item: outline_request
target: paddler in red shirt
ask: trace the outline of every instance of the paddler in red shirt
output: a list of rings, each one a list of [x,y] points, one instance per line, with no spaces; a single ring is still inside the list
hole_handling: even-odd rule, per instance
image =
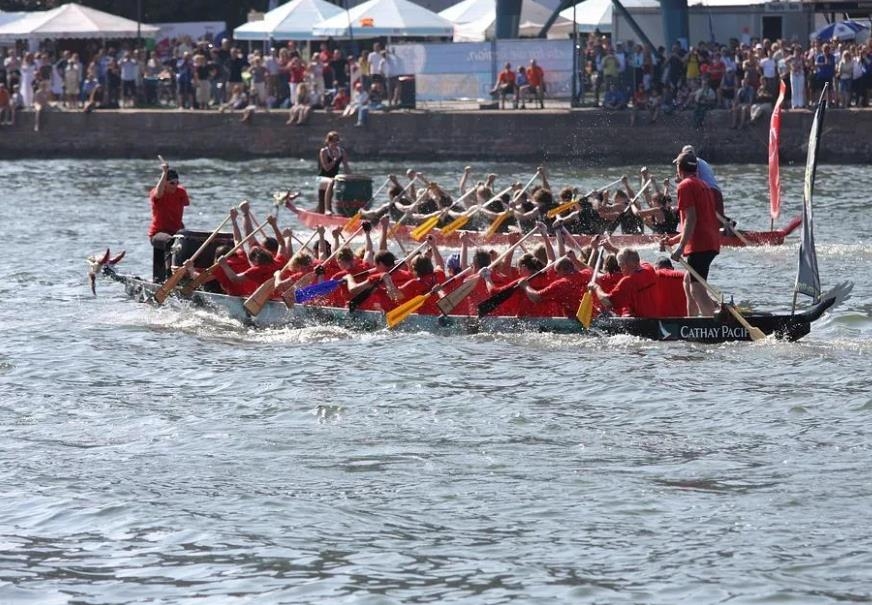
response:
[[[596,283],[590,285],[589,289],[597,296],[602,306],[607,309],[620,309],[623,316],[640,317],[657,317],[659,313],[657,290],[657,276],[654,268],[650,264],[641,262],[638,252],[630,248],[624,248],[617,252],[617,258],[623,277],[610,291],[606,292]]]
[[[527,278],[522,279],[519,283],[521,289],[532,303],[538,304],[549,303],[556,304],[565,316],[571,318],[575,317],[580,302],[592,276],[592,271],[589,267],[579,271],[570,257],[566,256],[556,262],[555,271],[556,278],[543,288],[536,289],[530,285]]]
[[[388,295],[384,282],[384,278],[396,265],[397,260],[394,254],[387,250],[381,250],[375,255],[373,268],[368,276],[362,282],[357,282],[352,275],[346,276],[348,291],[348,298],[347,302],[351,302],[357,295],[367,291],[372,291],[358,304],[356,308],[362,310],[371,310],[388,311],[397,306]],[[391,279],[396,286],[400,286],[412,278],[411,273],[403,267],[399,267],[391,273]]]
[[[720,249],[720,223],[716,215],[714,193],[697,175],[698,160],[693,153],[684,151],[674,160],[679,182],[677,189],[678,210],[681,222],[679,235],[664,238],[664,244],[676,246],[671,258],[675,261],[679,261],[683,255],[687,255],[687,264],[695,270],[704,280],[708,279],[710,266]],[[714,316],[718,303],[712,300],[703,284],[699,282],[688,272],[685,278],[685,288],[688,306],[687,316]]]
[[[658,317],[684,317],[687,311],[687,301],[684,286],[685,272],[675,270],[670,260],[664,257],[658,260],[655,269],[657,276],[657,291],[659,312]]]
[[[413,278],[400,286],[396,286],[390,275],[385,275],[384,282],[388,295],[394,303],[398,305],[417,296],[429,293],[435,286],[444,282],[446,278],[442,258],[437,249],[434,236],[429,234],[428,239],[432,258],[422,255],[415,256],[411,263]],[[415,313],[426,315],[440,315],[440,310],[436,305],[437,297],[430,297]]]
[[[148,232],[148,236],[153,247],[153,279],[156,284],[164,282],[169,272],[171,260],[170,250],[173,240],[173,235],[184,228],[183,218],[184,208],[190,204],[189,198],[186,190],[179,185],[179,176],[177,170],[171,170],[167,161],[161,161],[161,175],[155,187],[151,190],[149,195],[152,219]]]

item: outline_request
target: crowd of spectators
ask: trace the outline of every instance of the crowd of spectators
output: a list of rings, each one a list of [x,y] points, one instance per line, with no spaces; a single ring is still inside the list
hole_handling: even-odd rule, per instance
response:
[[[44,87],[54,108],[91,111],[95,109],[165,106],[196,110],[243,111],[243,120],[248,120],[254,110],[289,109],[289,124],[304,124],[308,116],[306,108],[333,110],[358,117],[358,124],[365,125],[367,112],[372,109],[388,108],[399,103],[398,71],[395,56],[378,42],[358,57],[347,55],[331,40],[322,43],[309,56],[291,42],[263,53],[259,50],[245,51],[225,38],[219,45],[205,40],[194,42],[185,37],[154,51],[130,47],[91,48],[85,57],[71,50],[18,53],[14,48],[0,54],[0,107],[14,119],[14,111],[34,107],[35,93]]]
[[[364,126],[370,111],[400,104],[396,57],[378,42],[358,56],[347,54],[333,39],[322,43],[309,54],[292,42],[266,51],[245,51],[226,39],[217,44],[184,37],[152,50],[126,46],[88,46],[81,51],[48,49],[38,52],[6,51],[0,63],[0,124],[13,123],[17,109],[49,107],[76,110],[165,106],[196,110],[241,111],[246,122],[256,110],[287,109],[289,125],[305,125],[312,109],[324,109],[357,118],[356,125]],[[629,110],[631,124],[657,122],[661,115],[689,109],[696,127],[703,127],[707,111],[718,108],[731,110],[733,128],[741,128],[770,112],[781,80],[787,85],[786,110],[813,106],[825,82],[831,83],[832,107],[867,107],[872,86],[872,40],[860,44],[850,41],[814,42],[805,48],[798,43],[766,39],[724,44],[702,42],[686,50],[674,43],[669,52],[594,34],[589,36],[580,61],[582,81],[595,106],[611,110]],[[501,71],[491,92],[504,108],[508,99],[514,108],[524,109],[528,101],[543,108],[546,86],[543,70],[532,59],[529,65]]]
[[[674,43],[669,53],[662,46],[655,53],[651,48],[632,43],[612,42],[607,36],[591,36],[583,53],[583,79],[592,93],[594,105],[613,110],[630,109],[630,123],[635,125],[643,114],[650,123],[655,123],[662,114],[691,109],[695,126],[703,127],[706,112],[712,109],[726,109],[732,112],[731,128],[741,128],[769,114],[778,95],[780,81],[786,84],[785,109],[802,109],[814,106],[826,82],[830,84],[830,106],[840,108],[867,107],[872,86],[872,39],[860,44],[850,41],[813,42],[805,48],[797,42],[762,39],[744,43],[734,40],[727,45],[703,42],[686,50]]]

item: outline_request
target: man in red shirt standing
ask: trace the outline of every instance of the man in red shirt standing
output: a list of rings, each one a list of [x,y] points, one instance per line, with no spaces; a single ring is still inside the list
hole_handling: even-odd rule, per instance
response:
[[[184,228],[183,220],[184,208],[190,204],[187,192],[179,184],[179,176],[176,170],[170,170],[167,161],[162,161],[161,168],[162,172],[155,188],[151,190],[149,197],[150,201],[152,218],[148,233],[149,238],[154,250],[153,257],[153,278],[155,283],[162,283],[166,279],[171,259],[169,254],[174,234]]]
[[[681,223],[679,235],[664,239],[668,245],[677,244],[676,248],[672,255],[672,260],[679,261],[684,254],[687,258],[687,264],[695,270],[704,280],[708,279],[710,265],[720,251],[720,222],[716,216],[714,195],[711,190],[697,175],[697,158],[692,152],[684,151],[675,160],[679,183],[677,189],[678,209]],[[711,299],[703,283],[698,282],[695,277],[688,272],[685,277],[685,290],[687,297],[687,316],[713,316],[718,304]]]

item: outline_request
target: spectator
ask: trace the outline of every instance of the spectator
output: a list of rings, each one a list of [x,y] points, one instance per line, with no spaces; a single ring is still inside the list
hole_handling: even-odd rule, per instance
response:
[[[853,75],[854,71],[852,54],[848,51],[843,51],[836,68],[836,75],[838,82],[838,106],[849,109],[851,102],[853,83]]]
[[[176,64],[177,84],[177,94],[178,98],[177,105],[179,109],[186,108],[194,109],[194,66],[192,61],[190,52],[184,52]]]
[[[251,78],[251,90],[253,98],[253,103],[258,106],[265,106],[267,95],[267,69],[263,66],[261,57],[255,56],[252,61],[249,71]]]
[[[644,82],[639,82],[634,93],[632,101],[632,111],[630,117],[630,125],[635,126],[638,114],[642,111],[647,110],[648,106],[648,93],[645,91]]]
[[[757,91],[755,102],[751,105],[750,112],[750,122],[753,123],[770,115],[774,106],[775,97],[770,92],[768,88],[765,84],[761,84]]]
[[[607,91],[612,84],[617,85],[620,72],[620,63],[613,49],[609,49],[602,60],[602,73],[603,75],[605,87]]]
[[[0,125],[11,125],[15,122],[13,120],[14,113],[11,104],[11,96],[4,81],[0,81]]]
[[[131,56],[130,51],[125,51],[120,62],[120,72],[122,87],[122,101],[121,106],[134,107],[137,94],[136,80],[139,67],[137,60]]]
[[[831,52],[831,48],[829,44],[823,44],[819,52],[815,53],[813,61],[814,67],[814,76],[811,89],[812,95],[812,99],[817,99],[826,83],[832,83],[835,73],[835,59]]]
[[[806,88],[805,61],[802,55],[800,47],[796,46],[794,49],[793,55],[786,60],[788,69],[791,95],[791,109],[800,109],[806,107]]]
[[[718,95],[718,106],[721,108],[731,109],[735,98],[737,77],[734,66],[728,66],[726,70],[717,91]]]
[[[65,68],[64,73],[65,107],[78,108],[83,71],[83,66],[79,59],[78,53],[73,53],[67,62]]]
[[[311,112],[311,104],[310,89],[307,83],[304,82],[297,86],[297,96],[294,103],[289,112],[289,117],[286,123],[288,125],[293,125],[301,126],[308,122]]]
[[[242,72],[250,66],[241,48],[232,48],[230,59],[227,64],[227,74],[228,72],[227,84],[228,88],[232,90],[236,84],[242,85],[243,81]]]
[[[195,105],[197,109],[204,110],[208,108],[211,96],[210,70],[207,64],[205,55],[200,54],[195,54],[193,62],[193,85],[195,92]]]
[[[507,62],[504,67],[499,73],[496,81],[491,91],[491,95],[498,97],[500,108],[505,109],[506,98],[510,96],[516,99],[516,79],[515,74],[511,67],[511,64]],[[517,101],[514,101],[514,107],[517,108]]]
[[[546,86],[544,73],[542,69],[537,63],[535,59],[531,59],[526,73],[530,88],[534,96],[534,101],[538,100],[539,108],[544,108],[544,97],[546,90]]]
[[[717,99],[717,95],[710,85],[709,77],[702,77],[700,88],[694,93],[694,128],[701,129],[704,124],[705,116],[708,111],[716,106]]]
[[[34,54],[29,52],[25,54],[24,58],[20,65],[20,91],[24,105],[27,109],[33,105],[34,84],[37,76],[37,67]]]
[[[604,96],[602,105],[604,109],[617,110],[621,110],[627,108],[627,99],[623,92],[619,90],[615,84],[611,84]]]
[[[119,108],[121,96],[121,70],[116,59],[113,56],[108,62],[106,68],[106,90],[108,97],[106,100],[108,108]]]
[[[521,109],[526,109],[526,101],[530,93],[530,88],[526,73],[526,68],[523,66],[519,66],[518,71],[515,77],[515,98],[513,107],[517,108],[519,104]]]
[[[750,80],[747,76],[742,82],[741,86],[737,92],[732,111],[732,118],[731,129],[744,128],[746,120],[750,121],[750,113],[751,107],[755,100],[755,90],[751,84]]]
[[[344,112],[350,101],[350,98],[345,87],[339,86],[328,109],[332,111]]]

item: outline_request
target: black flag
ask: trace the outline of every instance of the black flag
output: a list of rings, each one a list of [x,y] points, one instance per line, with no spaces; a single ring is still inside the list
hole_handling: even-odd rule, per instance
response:
[[[826,84],[819,100],[814,116],[808,143],[808,151],[803,195],[802,236],[800,246],[798,268],[795,289],[795,293],[801,293],[811,297],[817,302],[821,294],[821,288],[814,239],[812,202],[816,170],[817,155],[822,127],[827,105],[827,97],[829,93],[829,84]]]

